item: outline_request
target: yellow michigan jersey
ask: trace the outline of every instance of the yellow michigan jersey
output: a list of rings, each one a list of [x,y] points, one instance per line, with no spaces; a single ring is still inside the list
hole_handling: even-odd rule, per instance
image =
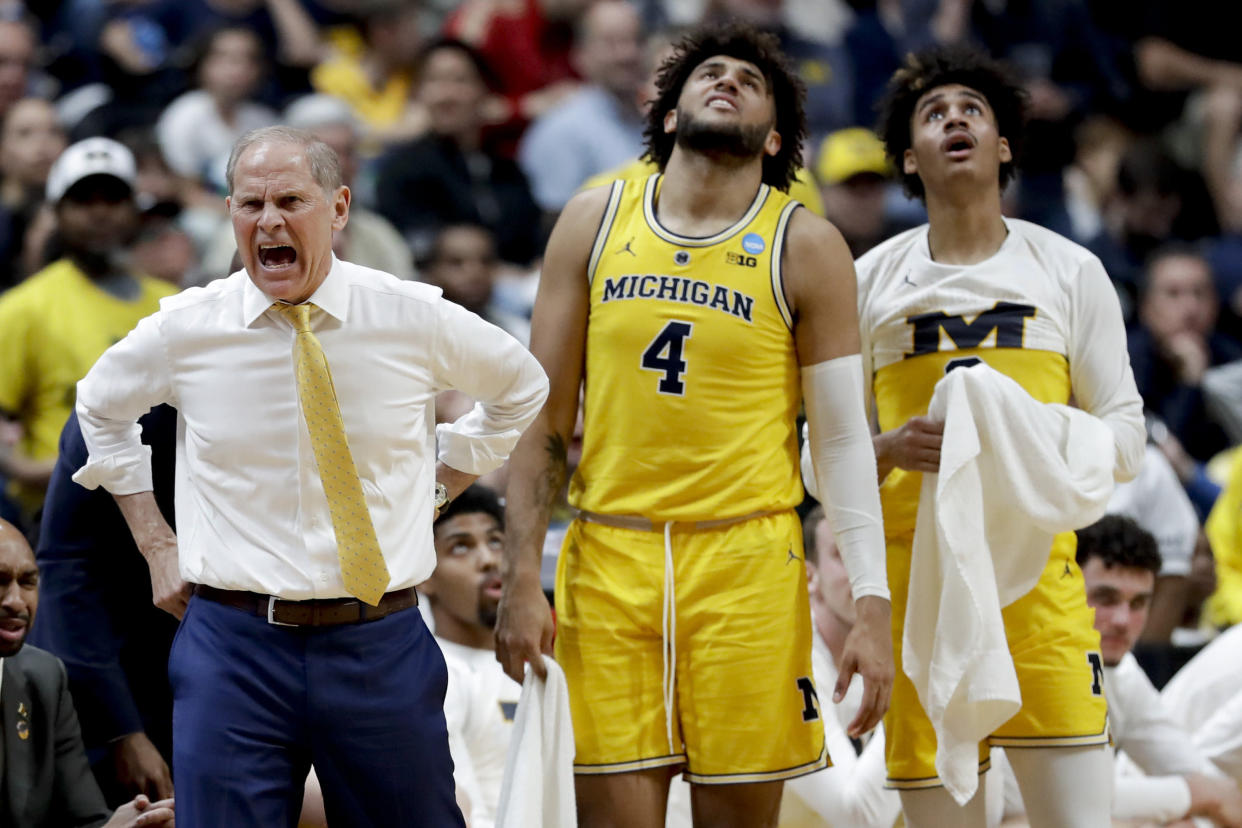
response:
[[[714,520],[794,507],[802,498],[794,423],[800,401],[800,383],[789,310],[781,281],[781,257],[787,223],[799,203],[762,184],[747,212],[731,226],[710,237],[689,239],[659,225],[655,208],[661,177],[656,173],[643,180],[616,180],[589,260],[590,300],[586,354],[583,456],[570,487],[570,504],[590,512],[643,516],[657,522]]]
[[[887,432],[926,412],[936,383],[950,369],[982,360],[1019,383],[1038,401],[1075,404],[1107,422],[1117,436],[1119,469],[1132,475],[1143,452],[1142,405],[1129,368],[1123,323],[1116,294],[1096,256],[1062,237],[1025,221],[1006,220],[1008,235],[996,255],[974,265],[946,265],[931,259],[926,225],[899,235],[864,255],[857,263],[864,370],[873,393],[879,428]],[[1006,633],[1021,688],[1023,708],[988,741],[1013,747],[1098,744],[1107,740],[1098,640],[1075,555],[1075,534],[1066,532],[1055,539],[1041,580],[1028,594],[1003,609]],[[896,787],[925,787],[939,784],[934,771],[935,738],[911,684],[899,667],[886,724],[889,783]],[[899,660],[906,596],[920,585],[909,583],[909,562],[922,474],[895,468],[881,486],[893,612],[895,653]],[[980,747],[981,766],[986,766],[987,744]]]

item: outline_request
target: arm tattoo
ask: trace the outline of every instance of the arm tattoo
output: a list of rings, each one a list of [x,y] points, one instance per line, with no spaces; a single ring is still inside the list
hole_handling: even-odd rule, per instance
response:
[[[537,502],[546,509],[552,509],[564,484],[567,471],[567,449],[565,439],[559,433],[553,432],[547,436],[545,447],[548,463],[537,483]]]

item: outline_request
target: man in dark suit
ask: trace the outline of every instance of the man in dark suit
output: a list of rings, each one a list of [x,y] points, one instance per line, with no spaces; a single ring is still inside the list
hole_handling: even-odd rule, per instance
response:
[[[168,654],[178,621],[152,604],[149,573],[115,502],[106,491],[84,489],[70,478],[87,460],[87,452],[75,414],[70,416],[61,434],[58,459],[48,487],[36,557],[40,578],[41,608],[28,642],[55,655],[64,662],[88,758],[108,804],[115,807],[142,793],[154,800],[172,796],[171,763],[172,694],[167,677]],[[155,493],[163,515],[172,524],[175,463],[176,410],[161,405],[140,419],[144,443],[151,446]]]
[[[88,765],[63,666],[57,658],[34,647],[23,647],[38,604],[38,571],[33,552],[22,534],[10,524],[0,521],[0,825],[27,828],[62,828],[94,826],[109,828],[173,825],[173,800],[152,803],[142,795],[118,809],[111,817]]]

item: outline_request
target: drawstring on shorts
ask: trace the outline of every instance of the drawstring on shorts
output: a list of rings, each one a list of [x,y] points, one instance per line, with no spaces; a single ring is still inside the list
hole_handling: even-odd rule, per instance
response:
[[[662,649],[663,659],[663,674],[662,685],[665,710],[666,730],[670,756],[678,752],[673,740],[673,713],[675,698],[676,672],[676,605],[674,571],[671,540],[671,529],[674,522],[665,522],[664,527],[664,565]]]

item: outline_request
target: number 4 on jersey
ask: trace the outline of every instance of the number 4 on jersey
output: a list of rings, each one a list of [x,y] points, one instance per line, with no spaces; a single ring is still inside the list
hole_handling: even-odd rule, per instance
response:
[[[683,396],[685,392],[683,377],[687,369],[687,362],[683,356],[684,342],[690,337],[692,330],[692,323],[674,320],[667,323],[643,352],[640,364],[642,369],[658,372],[662,374],[658,384],[658,393]]]

